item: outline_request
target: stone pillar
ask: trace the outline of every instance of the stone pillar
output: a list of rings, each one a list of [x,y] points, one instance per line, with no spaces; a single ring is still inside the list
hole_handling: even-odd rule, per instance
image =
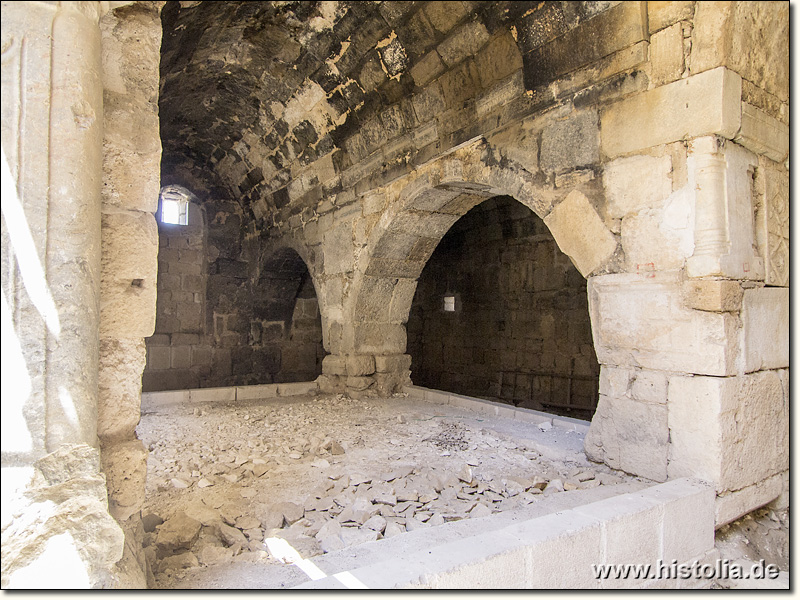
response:
[[[347,393],[353,397],[380,396],[385,397],[402,390],[404,386],[410,385],[410,374],[411,356],[407,354],[377,355],[365,354],[336,355],[330,354],[323,359],[323,374],[317,379],[321,390],[328,393]]]
[[[62,443],[84,443],[96,447],[100,261],[100,192],[102,175],[103,123],[103,94],[100,33],[98,28],[100,2],[62,2],[53,20],[52,39],[52,85],[50,123],[50,190],[47,265],[49,287],[59,315],[61,334],[50,338],[47,355],[47,450],[54,451]]]
[[[695,187],[695,246],[693,255],[687,260],[686,268],[689,278],[720,277],[745,280],[764,280],[764,259],[754,252],[756,242],[753,224],[754,218],[753,178],[758,161],[757,156],[744,148],[715,135],[695,139],[690,142],[689,162],[694,165]]]
[[[113,566],[123,556],[124,533],[109,513],[106,480],[100,469],[97,430],[99,323],[101,188],[103,144],[103,98],[99,20],[104,2],[25,3],[5,3],[2,18],[3,56],[3,371],[3,544],[2,575],[4,588],[69,587],[114,587]],[[5,382],[18,384],[10,395]],[[8,340],[15,344],[10,355],[6,353]]]
[[[102,468],[107,477],[109,510],[122,527],[126,537],[125,553],[114,569],[115,587],[146,588],[147,565],[143,550],[143,531],[140,511],[145,499],[147,451],[134,432],[140,418],[141,382],[146,360],[145,338],[153,335],[155,324],[157,278],[158,230],[154,214],[158,208],[161,151],[157,99],[158,95],[161,30],[160,15],[161,3],[133,3],[108,12],[100,22],[103,47],[103,69],[105,134],[104,139],[102,214],[102,255],[100,293],[98,434],[101,445]]]

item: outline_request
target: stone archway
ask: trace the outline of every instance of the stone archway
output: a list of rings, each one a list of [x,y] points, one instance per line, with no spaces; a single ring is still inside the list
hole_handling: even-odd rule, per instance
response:
[[[601,195],[596,182],[588,180],[572,190],[555,188],[493,148],[482,138],[477,138],[382,189],[370,192],[373,202],[384,209],[356,259],[349,293],[343,298],[340,319],[341,339],[337,349],[325,359],[321,384],[324,389],[343,389],[360,394],[374,392],[385,394],[400,390],[409,383],[410,356],[406,354],[406,324],[419,275],[439,241],[457,220],[482,201],[495,196],[511,196],[529,208],[547,224],[560,248],[570,257],[584,277],[611,263],[617,249],[617,239],[604,225],[588,198]]]

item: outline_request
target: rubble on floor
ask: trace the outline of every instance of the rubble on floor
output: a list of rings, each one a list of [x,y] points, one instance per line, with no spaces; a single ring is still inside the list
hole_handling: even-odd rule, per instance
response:
[[[466,410],[409,399],[402,394],[388,399],[355,400],[342,395],[317,395],[267,401],[166,406],[143,416],[137,432],[149,449],[147,499],[144,510],[145,546],[151,572],[150,587],[175,587],[195,569],[238,561],[283,562],[274,540],[283,539],[303,558],[454,521],[484,517],[532,504],[545,496],[632,480],[598,464],[550,461],[520,438],[489,427],[500,422]]]

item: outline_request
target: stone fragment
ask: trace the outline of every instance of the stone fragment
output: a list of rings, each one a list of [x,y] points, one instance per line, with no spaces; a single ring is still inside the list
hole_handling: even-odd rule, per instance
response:
[[[142,524],[145,532],[150,533],[154,532],[159,525],[165,522],[161,517],[154,513],[149,513],[142,518]]]
[[[472,509],[469,513],[470,518],[479,518],[487,516],[491,516],[492,512],[490,508],[484,504],[478,502]]]
[[[364,527],[381,533],[386,529],[387,523],[385,518],[379,515],[374,515],[364,522]]]
[[[238,545],[241,547],[247,546],[248,541],[244,535],[239,529],[230,526],[224,523],[218,523],[217,527],[221,538],[228,547],[232,547]]]
[[[191,552],[185,552],[165,557],[159,564],[159,570],[163,572],[170,571],[177,571],[188,568],[198,567],[199,563],[197,557]]]
[[[199,560],[203,565],[208,566],[227,563],[233,558],[233,553],[231,549],[219,546],[210,545],[202,548],[199,553]]]
[[[429,526],[429,525],[419,520],[412,516],[407,518],[405,524],[407,531],[412,531],[424,528]]]
[[[166,552],[172,552],[179,549],[189,549],[199,536],[201,527],[202,526],[200,522],[187,516],[184,512],[178,512],[177,514],[164,522],[159,529],[155,544],[162,550]]]
[[[259,519],[255,517],[251,516],[242,516],[237,519],[235,523],[235,527],[242,530],[246,530],[260,527],[261,523]]]
[[[405,527],[395,522],[388,522],[385,529],[383,533],[384,538],[390,538],[401,534],[405,532]]]
[[[471,468],[469,465],[465,464],[458,473],[457,476],[458,480],[468,484],[471,484],[473,480],[473,473]]]
[[[576,474],[574,478],[579,482],[583,482],[595,479],[595,473],[590,471],[581,471]]]
[[[201,488],[205,488],[213,486],[214,484],[206,478],[204,477],[197,483],[197,487]],[[172,480],[175,481],[177,480]]]
[[[343,528],[340,535],[345,547],[353,546],[377,540],[378,536],[378,532],[372,529],[350,528]]]
[[[543,490],[544,495],[550,494],[564,491],[564,486],[562,480],[558,479],[552,479]]]

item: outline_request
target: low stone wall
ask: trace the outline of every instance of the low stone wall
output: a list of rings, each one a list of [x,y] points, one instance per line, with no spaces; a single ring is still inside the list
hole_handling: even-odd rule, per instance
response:
[[[568,510],[518,522],[500,529],[440,544],[436,544],[435,531],[421,529],[412,546],[408,545],[391,560],[337,573],[296,587],[302,589],[479,589],[487,588],[608,589],[700,588],[709,586],[712,581],[694,578],[630,579],[602,579],[595,576],[593,566],[619,564],[666,565],[714,562],[718,555],[714,547],[714,493],[710,487],[691,479],[681,479]],[[375,544],[398,543],[390,539],[370,543]]]
[[[142,410],[146,412],[154,410],[159,406],[189,402],[231,402],[255,399],[265,399],[306,394],[315,392],[318,388],[317,383],[313,382],[302,382],[233,387],[208,388],[172,391],[146,392],[142,394]]]

